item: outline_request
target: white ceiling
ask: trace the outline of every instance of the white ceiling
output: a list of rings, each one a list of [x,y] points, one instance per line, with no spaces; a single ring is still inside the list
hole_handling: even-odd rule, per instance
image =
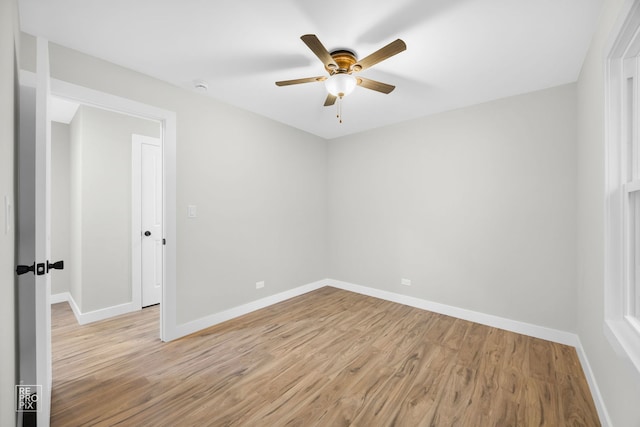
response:
[[[576,81],[595,27],[602,0],[349,0],[308,1],[304,0],[208,0],[19,0],[21,27],[23,31],[195,91],[192,81],[203,78],[210,85],[207,95],[323,137],[332,138],[439,112]],[[301,34],[316,34],[327,49],[349,48],[362,58],[397,38],[406,41],[407,50],[361,73],[365,77],[398,86],[389,96],[359,87],[343,101],[343,124],[337,122],[335,107],[323,107],[326,91],[322,82],[277,88],[274,81],[324,75],[324,66],[300,39]]]

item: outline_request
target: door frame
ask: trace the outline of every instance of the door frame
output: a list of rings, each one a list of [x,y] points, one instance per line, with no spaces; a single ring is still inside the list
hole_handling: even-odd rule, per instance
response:
[[[19,341],[18,356],[19,370],[17,375],[21,385],[36,386],[37,414],[18,412],[16,420],[19,425],[34,423],[48,427],[51,407],[51,388],[52,384],[51,347],[50,277],[47,266],[50,261],[50,132],[49,107],[50,92],[48,40],[36,38],[36,72],[27,80],[18,77],[20,110],[18,114],[19,122],[19,148],[16,153],[18,160],[17,190],[22,197],[18,197],[16,209],[24,224],[17,223],[16,236],[16,260],[18,264],[32,265],[32,273],[18,279],[19,293],[16,297],[21,300],[17,308]]]
[[[159,146],[162,150],[162,138],[151,137],[138,134],[132,134],[132,234],[132,239],[131,243],[132,249],[132,299],[134,306],[140,309],[142,308],[142,295],[143,291],[142,274],[142,254],[141,250],[142,222],[142,211],[141,207],[142,201],[142,145],[151,143],[149,140],[153,140],[153,145]],[[160,301],[161,307],[163,302],[161,294]],[[160,287],[164,288],[164,282],[162,282]],[[158,144],[154,143],[159,140]],[[164,280],[163,276],[160,280]]]
[[[139,117],[158,121],[161,125],[161,142],[164,174],[163,179],[163,231],[166,242],[164,246],[162,301],[160,309],[160,339],[165,342],[178,338],[176,308],[177,245],[176,206],[176,113],[171,111],[63,81],[51,78],[50,83],[51,95],[82,104]],[[35,81],[36,77],[35,73],[20,70],[21,82]]]

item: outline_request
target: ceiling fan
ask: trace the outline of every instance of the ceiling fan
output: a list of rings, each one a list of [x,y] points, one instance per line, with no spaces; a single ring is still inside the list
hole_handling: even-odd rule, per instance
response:
[[[324,82],[329,93],[323,106],[330,106],[335,104],[337,99],[341,99],[353,91],[357,85],[368,89],[387,94],[394,90],[395,86],[362,77],[351,75],[364,70],[405,50],[407,45],[399,38],[366,57],[359,60],[353,51],[345,49],[340,49],[329,52],[314,34],[301,35],[301,39],[322,62],[329,76],[320,76],[275,82],[277,86],[285,86],[305,83]],[[337,118],[341,118],[340,105]]]

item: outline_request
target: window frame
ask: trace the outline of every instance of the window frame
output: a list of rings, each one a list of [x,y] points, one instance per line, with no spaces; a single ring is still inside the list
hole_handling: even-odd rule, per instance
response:
[[[640,373],[640,315],[636,292],[640,292],[635,282],[640,275],[640,269],[637,260],[640,256],[640,241],[634,227],[640,227],[640,213],[636,213],[637,222],[631,222],[629,200],[632,193],[640,194],[640,131],[639,127],[640,87],[640,2],[626,2],[620,18],[614,27],[610,41],[605,51],[605,237],[604,330],[605,334],[617,352],[629,358]],[[632,77],[632,86],[628,85]]]

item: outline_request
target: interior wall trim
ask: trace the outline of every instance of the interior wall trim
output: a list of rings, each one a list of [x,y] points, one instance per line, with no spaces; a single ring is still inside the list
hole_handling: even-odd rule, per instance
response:
[[[439,303],[369,287],[331,279],[327,279],[327,286],[333,287],[405,305],[450,316],[501,329],[574,347],[576,351],[591,392],[602,427],[612,427],[611,421],[602,396],[584,349],[578,335],[573,333],[505,318]]]
[[[337,288],[409,306],[442,314],[517,333],[575,347],[578,341],[577,334],[532,324],[484,313],[461,308],[405,295],[341,281],[329,279],[328,285]]]
[[[163,233],[166,240],[164,250],[162,302],[160,310],[160,338],[164,341],[170,341],[168,337],[177,335],[175,331],[176,321],[177,253],[177,171],[176,167],[177,133],[177,120],[175,112],[135,101],[60,80],[51,77],[51,94],[72,101],[134,116],[158,121],[162,124],[164,181],[163,190],[164,209],[163,222]],[[20,81],[31,85],[35,80],[35,73],[20,69]],[[115,311],[112,306],[103,311],[119,314],[135,310],[125,304]],[[102,320],[102,310],[98,310],[93,314],[86,313],[82,318]]]
[[[319,289],[327,285],[327,278],[317,281],[254,301],[198,319],[182,324],[177,325],[175,331],[177,335],[169,337],[170,340],[176,339],[215,325],[269,306],[306,293]]]
[[[611,419],[604,402],[604,399],[597,384],[596,379],[586,354],[578,335],[578,343],[575,347],[592,395],[601,423],[603,427],[609,427],[613,426]]]
[[[62,292],[55,294],[51,294],[50,298],[50,302],[51,304],[55,304],[64,302],[68,302],[70,299],[70,293],[68,292]]]
[[[70,293],[66,292],[65,293],[53,295],[51,297],[52,305],[56,299],[60,303],[59,299],[65,297],[69,304],[76,318],[77,322],[81,325],[83,325],[110,318],[116,316],[140,310],[133,302],[130,302],[109,307],[87,312],[82,312]]]
[[[577,334],[474,311],[369,287],[332,279],[323,279],[226,310],[179,325],[175,329],[175,335],[167,338],[171,340],[191,334],[215,325],[292,298],[327,286],[348,291],[454,317],[497,328],[574,347],[576,351],[590,389],[602,426],[611,427],[612,423],[586,353]],[[52,303],[68,301],[79,323],[84,324],[136,310],[131,303],[125,304],[82,314],[68,291],[51,296]]]

